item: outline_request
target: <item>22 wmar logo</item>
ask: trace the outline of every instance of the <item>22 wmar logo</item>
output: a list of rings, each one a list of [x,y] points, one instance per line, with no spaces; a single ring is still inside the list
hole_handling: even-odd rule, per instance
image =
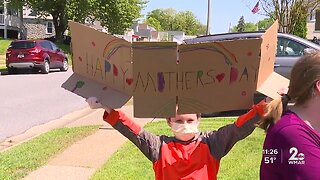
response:
[[[289,151],[290,155],[291,155],[288,161],[289,164],[305,164],[305,160],[304,162],[305,157],[303,153],[299,153],[298,149],[295,147],[291,147]]]

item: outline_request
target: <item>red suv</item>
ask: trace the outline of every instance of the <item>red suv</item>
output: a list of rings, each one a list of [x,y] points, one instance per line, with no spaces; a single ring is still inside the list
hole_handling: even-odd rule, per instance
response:
[[[38,71],[41,70],[41,73],[48,74],[51,68],[58,68],[62,71],[67,71],[68,67],[68,61],[67,57],[62,50],[58,48],[55,44],[50,41],[46,40],[14,40],[9,46],[6,53],[6,64],[9,73],[13,73],[17,69],[24,69],[29,68],[34,69]]]

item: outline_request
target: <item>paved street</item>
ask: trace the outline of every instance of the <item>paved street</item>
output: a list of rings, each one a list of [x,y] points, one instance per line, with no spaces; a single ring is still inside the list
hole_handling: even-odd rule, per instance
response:
[[[87,105],[84,99],[69,92],[61,88],[61,84],[72,74],[71,68],[68,72],[64,72],[54,71],[48,74],[36,74],[31,72],[12,75],[1,75],[0,78],[0,142],[11,136],[19,134],[34,126],[45,123],[58,118],[66,114],[85,107]]]

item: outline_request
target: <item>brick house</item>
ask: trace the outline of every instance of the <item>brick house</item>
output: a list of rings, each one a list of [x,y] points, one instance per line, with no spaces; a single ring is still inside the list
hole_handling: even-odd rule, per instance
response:
[[[6,16],[7,37],[11,39],[40,39],[50,37],[55,35],[55,32],[52,18],[51,16],[43,17],[38,16],[37,14],[30,9],[25,7],[23,8],[22,13],[19,11],[11,9],[7,9],[7,16],[4,15],[4,6],[0,4],[0,37],[4,37],[4,32],[5,18]]]

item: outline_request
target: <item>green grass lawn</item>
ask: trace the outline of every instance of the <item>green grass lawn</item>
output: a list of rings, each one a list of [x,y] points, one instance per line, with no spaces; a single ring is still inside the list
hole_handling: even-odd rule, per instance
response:
[[[245,139],[237,143],[229,153],[221,161],[220,166],[220,170],[218,175],[218,179],[242,179],[246,180],[249,179],[259,179],[259,169],[262,153],[262,147],[264,136],[264,132],[260,129],[256,129],[252,134]],[[105,165],[90,178],[93,180],[107,179],[114,180],[121,179],[132,180],[149,180],[154,179],[154,173],[152,168],[152,164],[131,142],[127,142],[104,164]],[[215,118],[213,119],[207,118],[202,120],[199,128],[203,131],[215,130],[224,125],[235,122],[235,118]],[[157,134],[163,134],[172,135],[171,131],[163,120],[159,122],[150,123],[145,126],[145,129]]]
[[[25,176],[32,171],[47,163],[49,159],[69,146],[79,140],[93,133],[98,130],[98,126],[84,126],[86,127],[66,128],[62,128],[53,130],[48,132],[33,139],[6,151],[0,153],[0,179],[6,179],[11,180],[20,179]]]
[[[6,40],[0,39],[0,71],[2,71],[6,69],[5,60],[5,54],[8,47],[12,40]]]
[[[6,51],[12,40],[8,40],[0,39],[0,55],[5,55]]]

